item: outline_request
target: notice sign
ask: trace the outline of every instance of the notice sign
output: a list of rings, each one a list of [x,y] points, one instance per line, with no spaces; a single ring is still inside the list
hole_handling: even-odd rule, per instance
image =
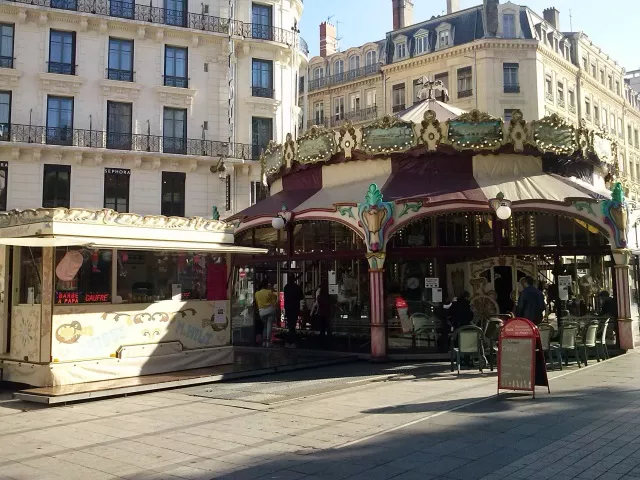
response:
[[[425,278],[425,288],[438,288],[439,286],[439,278]]]
[[[558,281],[559,299],[564,301],[569,300],[569,289],[572,283],[572,276],[559,276]]]
[[[500,333],[498,345],[498,394],[501,389],[511,390],[532,391],[535,399],[535,386],[545,386],[549,389],[544,355],[538,329],[533,323],[526,319],[516,318],[506,322]]]

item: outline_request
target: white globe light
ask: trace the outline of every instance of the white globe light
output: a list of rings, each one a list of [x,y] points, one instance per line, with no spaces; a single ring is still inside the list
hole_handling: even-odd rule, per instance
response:
[[[277,216],[272,219],[272,227],[277,230],[281,230],[284,228],[285,224],[285,220],[281,216]]]
[[[496,209],[496,213],[497,217],[501,220],[506,220],[510,218],[512,212],[510,207],[506,205],[502,204]]]

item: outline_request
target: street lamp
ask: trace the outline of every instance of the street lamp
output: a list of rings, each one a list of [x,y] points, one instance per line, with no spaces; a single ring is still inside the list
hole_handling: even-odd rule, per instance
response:
[[[497,217],[501,220],[506,220],[510,218],[512,213],[511,206],[511,201],[504,198],[504,194],[500,191],[496,197],[496,198],[489,200],[489,204],[491,208],[495,211]]]

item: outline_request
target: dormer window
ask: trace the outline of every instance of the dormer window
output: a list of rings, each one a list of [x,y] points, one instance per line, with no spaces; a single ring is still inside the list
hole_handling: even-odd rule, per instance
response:
[[[323,77],[324,75],[324,71],[323,67],[316,67],[313,71],[313,79],[316,80],[317,80]]]
[[[342,74],[344,71],[344,61],[342,60],[338,60],[334,62],[334,67],[333,71],[334,75],[338,74]]]
[[[366,62],[366,66],[370,66],[376,64],[377,62],[377,53],[375,50],[371,50],[366,53],[365,62]]]
[[[449,46],[450,46],[450,35],[448,30],[444,31],[439,32],[439,48],[445,48]]]
[[[352,70],[358,70],[360,67],[360,56],[358,55],[354,55],[349,58],[349,69]]]
[[[516,28],[515,15],[511,13],[503,14],[503,38],[516,38]]]
[[[404,42],[396,45],[396,60],[402,59],[406,57],[407,55],[406,43]]]
[[[418,55],[426,53],[429,51],[428,39],[428,35],[427,34],[423,34],[415,37],[415,54]]]

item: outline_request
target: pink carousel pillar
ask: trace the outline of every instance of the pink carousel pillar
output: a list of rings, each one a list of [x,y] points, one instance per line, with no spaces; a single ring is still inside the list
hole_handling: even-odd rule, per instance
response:
[[[631,253],[629,250],[620,249],[618,250],[613,250],[614,266],[614,270],[616,285],[616,290],[614,293],[616,299],[618,314],[618,327],[620,348],[627,350],[640,347],[640,332],[637,320],[632,319],[631,306],[629,276],[629,261]]]
[[[370,295],[371,355],[373,359],[382,359],[386,357],[386,332],[384,290],[384,265],[386,254],[387,228],[393,224],[394,203],[383,201],[383,196],[376,184],[370,184],[363,203],[358,204],[358,210],[359,226],[363,229],[369,267]]]

